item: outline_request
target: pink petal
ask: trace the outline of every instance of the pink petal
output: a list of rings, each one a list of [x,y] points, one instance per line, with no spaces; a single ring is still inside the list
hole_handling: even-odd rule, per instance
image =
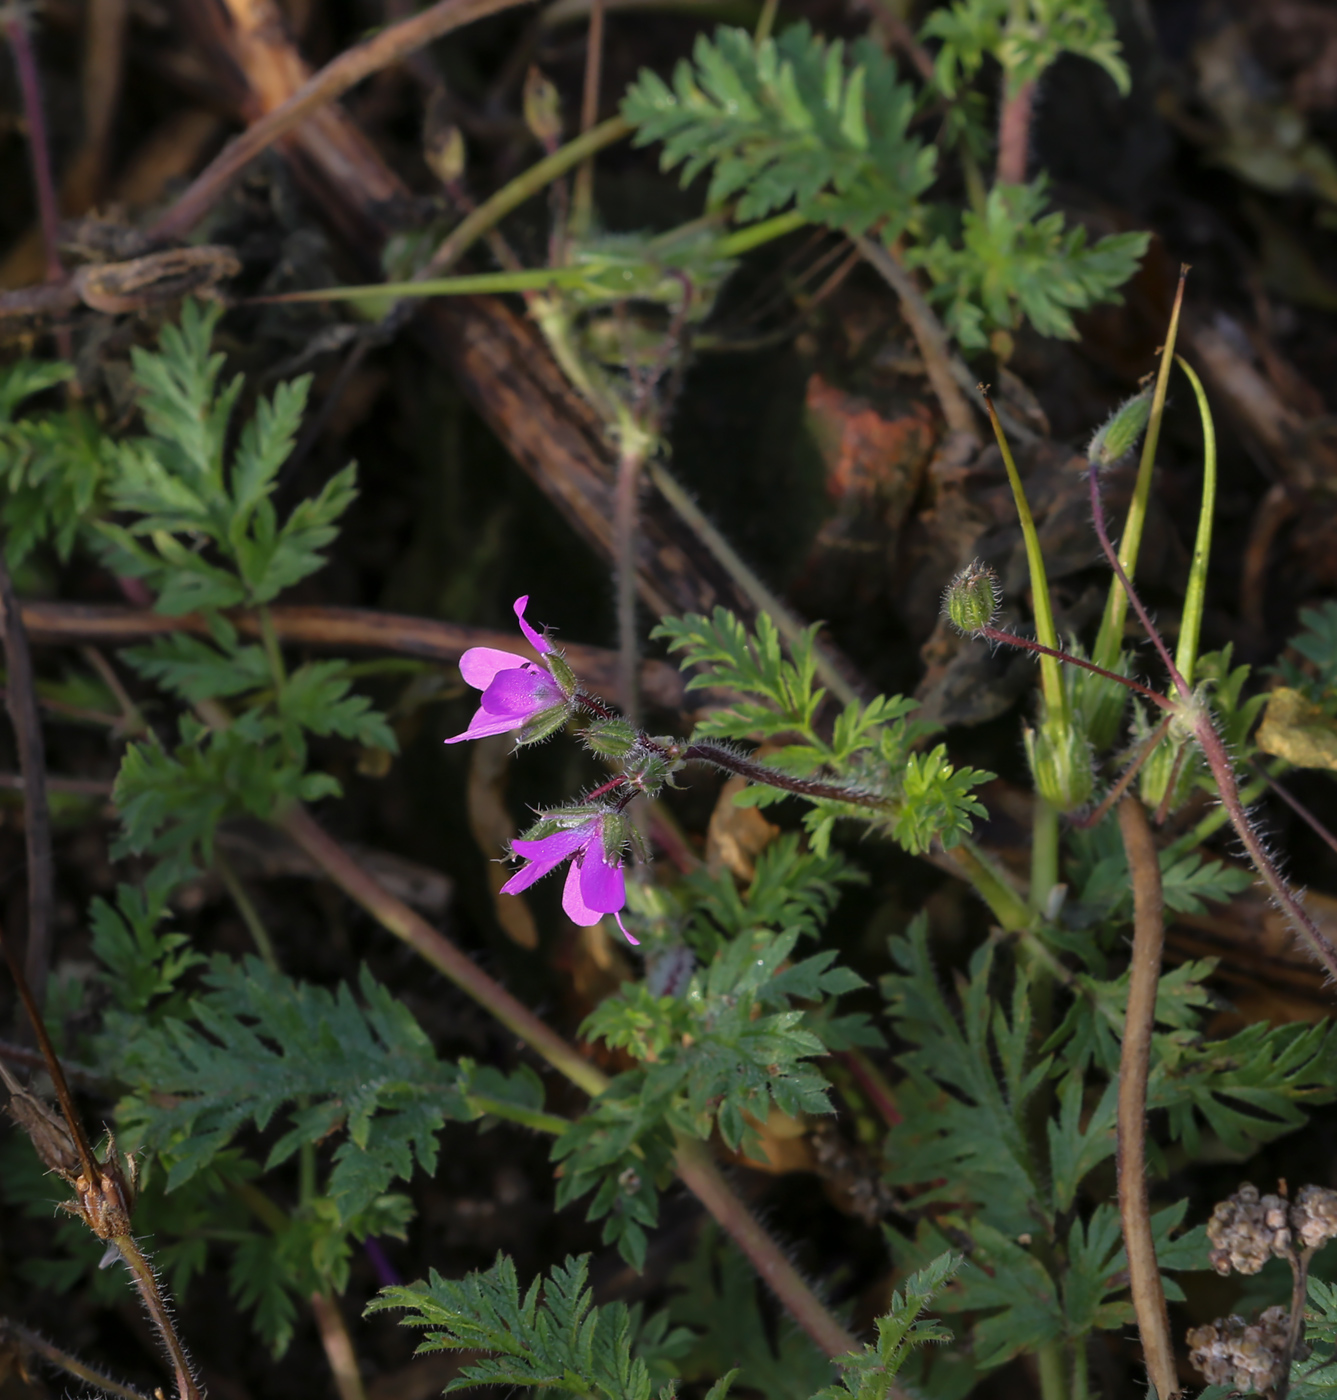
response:
[[[493,715],[480,708],[474,715],[467,729],[458,735],[448,738],[443,742],[451,744],[498,734],[521,728],[527,719],[527,715]]]
[[[604,912],[588,907],[583,898],[581,890],[581,868],[574,861],[568,872],[564,888],[562,900],[563,909],[573,922],[582,926],[592,926],[600,922]]]
[[[629,943],[635,946],[639,946],[640,940],[631,935],[626,928],[619,911],[614,911],[613,916],[617,923],[619,928]]]
[[[583,903],[589,908],[605,913],[611,913],[621,909],[626,903],[625,883],[621,861],[611,864],[604,859],[597,845],[592,845],[581,865],[580,891]]]
[[[522,633],[539,654],[546,654],[552,650],[551,643],[528,624],[524,616],[524,611],[528,602],[528,594],[515,601],[513,607]]]
[[[548,673],[528,665],[522,669],[501,671],[488,686],[481,699],[481,707],[491,714],[516,716],[527,718],[539,711],[562,701],[564,697],[556,683]]]
[[[513,852],[529,861],[502,886],[502,893],[516,894],[528,888],[586,845],[590,838],[591,824],[558,833],[533,841],[518,840],[512,843]]]
[[[472,687],[483,691],[489,686],[498,673],[519,668],[526,664],[526,658],[513,652],[487,647],[476,647],[468,650],[461,656],[459,666],[463,679]]]

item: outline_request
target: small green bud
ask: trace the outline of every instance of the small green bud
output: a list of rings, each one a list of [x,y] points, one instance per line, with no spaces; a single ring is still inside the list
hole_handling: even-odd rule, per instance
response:
[[[637,743],[638,735],[636,729],[625,719],[616,718],[597,721],[586,728],[582,734],[583,741],[592,752],[601,757],[615,759],[625,758]]]
[[[526,126],[549,154],[560,144],[562,136],[562,117],[560,96],[556,87],[536,66],[530,66],[525,80],[523,92],[523,110]]]
[[[563,693],[568,699],[574,696],[578,688],[578,681],[573,671],[561,653],[549,650],[541,659]]]
[[[1001,591],[997,577],[993,570],[975,561],[955,576],[944,593],[943,607],[951,623],[965,635],[977,635],[986,627],[990,626],[997,615],[1001,599]]]
[[[1148,388],[1126,400],[1094,434],[1087,450],[1088,461],[1102,469],[1114,465],[1124,458],[1136,445],[1148,423],[1152,401],[1152,388]]]
[[[1046,721],[1036,730],[1025,728],[1024,739],[1027,757],[1037,792],[1059,811],[1070,812],[1083,806],[1091,797],[1094,786],[1091,744],[1084,733],[1070,725]]]
[[[535,713],[520,729],[516,741],[518,746],[533,744],[544,740],[561,728],[565,724],[571,713],[571,706],[566,703],[561,703],[546,708]]]

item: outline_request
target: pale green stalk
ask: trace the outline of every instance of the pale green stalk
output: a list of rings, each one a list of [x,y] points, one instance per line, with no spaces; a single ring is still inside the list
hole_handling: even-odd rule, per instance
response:
[[[1035,793],[1033,817],[1030,888],[1030,907],[1039,914],[1046,909],[1052,891],[1059,879],[1059,814],[1057,809],[1040,794]]]
[[[1214,422],[1202,382],[1190,365],[1179,355],[1176,360],[1190,381],[1196,397],[1203,429],[1204,457],[1202,498],[1196,540],[1181,624],[1176,663],[1188,684],[1192,685],[1204,608],[1213,527],[1217,480],[1217,452]]]
[[[1041,1400],[1068,1400],[1067,1391],[1064,1380],[1064,1363],[1063,1348],[1059,1342],[1050,1342],[1041,1346],[1036,1353],[1039,1372],[1040,1390]]]
[[[984,398],[1006,469],[1023,535],[1031,584],[1033,610],[1037,639],[1043,645],[1055,651],[1060,649],[1053,616],[1043,556],[1032,514],[1009,443],[991,399],[986,391]],[[1041,654],[1039,660],[1046,717],[1066,726],[1070,723],[1069,707],[1058,660],[1052,656]]]
[[[1187,265],[1181,271],[1165,344],[1163,348],[1134,491],[1118,550],[1119,562],[1130,579],[1134,574],[1146,516],[1155,458],[1157,450],[1187,273]],[[1116,666],[1122,647],[1124,629],[1128,608],[1128,597],[1117,576],[1111,583],[1105,611],[1091,658],[1099,665],[1109,668]]]

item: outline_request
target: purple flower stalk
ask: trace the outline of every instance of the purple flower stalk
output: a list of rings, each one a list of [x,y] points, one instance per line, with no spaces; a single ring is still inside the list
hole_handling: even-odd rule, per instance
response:
[[[629,943],[639,943],[626,929],[619,914],[626,901],[621,848],[625,822],[614,813],[602,812],[580,824],[534,840],[517,839],[511,844],[514,853],[529,862],[502,886],[502,893],[519,894],[569,859],[570,863],[561,903],[570,920],[585,927],[596,924],[607,914],[612,914]]]
[[[565,714],[570,699],[549,670],[514,653],[487,647],[475,647],[466,651],[460,659],[461,674],[467,683],[482,692],[479,708],[465,731],[444,741],[454,743],[521,729],[538,717],[554,718],[559,706]],[[513,606],[522,634],[542,657],[553,653],[553,648],[546,638],[528,624],[524,616],[528,595],[516,600]]]

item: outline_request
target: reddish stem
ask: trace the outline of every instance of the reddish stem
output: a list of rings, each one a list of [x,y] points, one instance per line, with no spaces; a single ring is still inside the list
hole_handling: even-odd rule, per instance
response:
[[[1036,83],[1032,81],[1021,84],[1012,94],[1004,96],[999,118],[999,140],[996,173],[996,183],[1025,184],[1029,150],[1029,139]]]
[[[989,626],[979,629],[979,634],[991,640],[1052,657],[1062,662],[1080,667],[1124,686],[1142,695],[1164,710],[1176,710],[1175,704],[1164,695],[1137,681],[1104,668],[1084,659],[1062,651],[1050,648],[1034,640],[1007,633]]]
[[[59,207],[51,168],[50,149],[42,99],[40,76],[30,36],[22,12],[17,10],[5,25],[7,37],[13,54],[29,141],[29,147],[44,247],[47,282],[59,282],[65,274],[58,250],[59,228]]]

